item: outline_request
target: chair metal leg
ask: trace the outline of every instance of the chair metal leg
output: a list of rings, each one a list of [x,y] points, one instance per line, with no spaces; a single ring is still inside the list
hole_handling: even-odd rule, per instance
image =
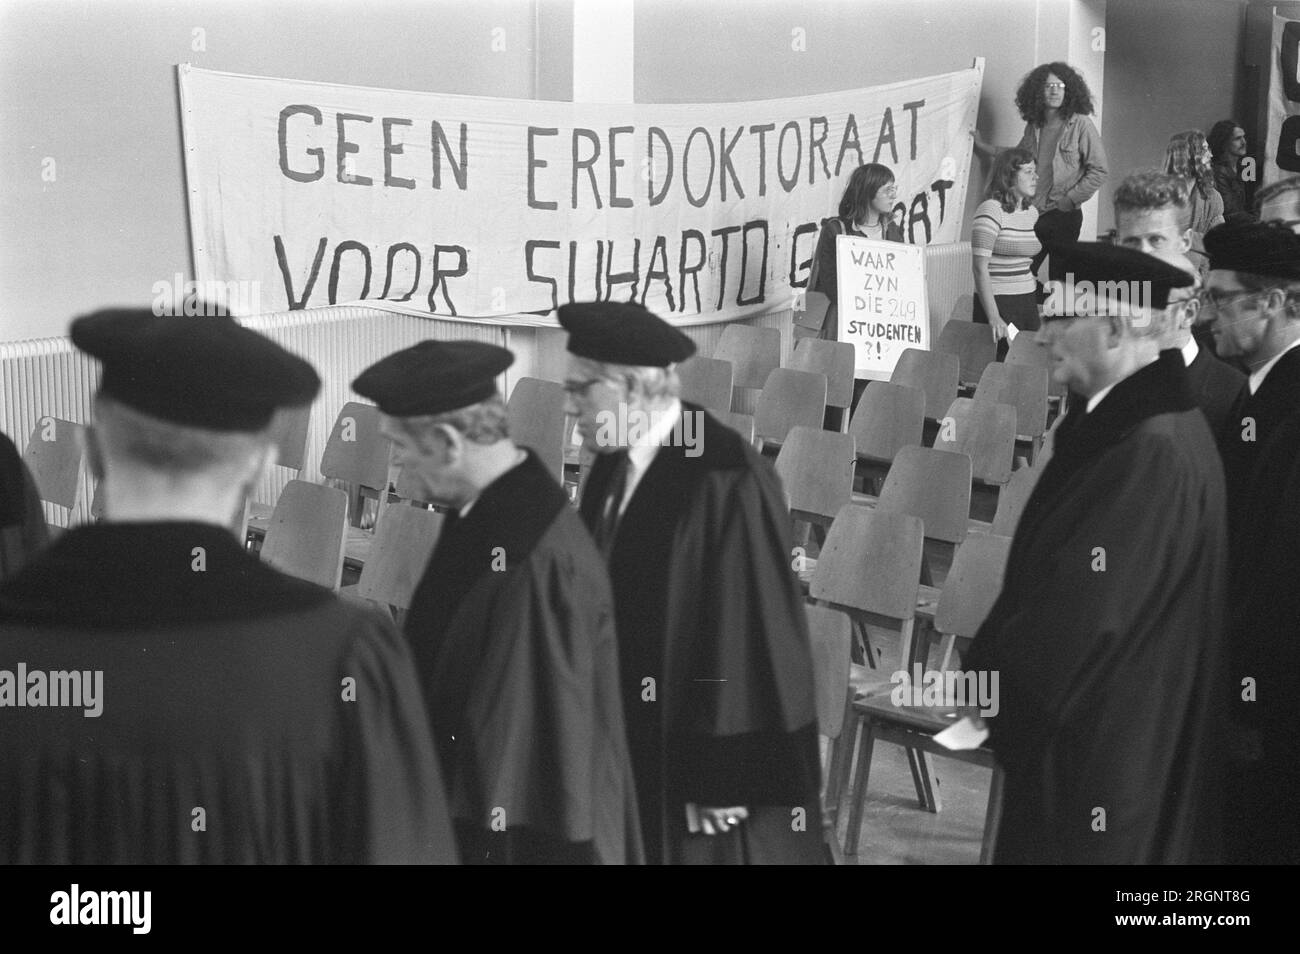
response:
[[[984,833],[981,848],[980,865],[992,865],[1001,821],[1004,779],[1004,772],[1000,766],[994,764],[990,786],[986,814]]]
[[[861,743],[855,775],[848,827],[846,833],[844,851],[845,855],[856,855],[860,836],[865,797],[868,782],[874,742],[871,720],[864,720],[861,732]]]

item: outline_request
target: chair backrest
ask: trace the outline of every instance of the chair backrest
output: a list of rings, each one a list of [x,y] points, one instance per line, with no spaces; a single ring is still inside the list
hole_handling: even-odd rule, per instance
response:
[[[825,374],[828,384],[826,403],[829,407],[846,408],[852,404],[856,357],[854,347],[851,343],[813,338],[802,338],[797,341],[789,366],[793,369]]]
[[[1028,333],[1019,335],[1011,342],[1004,363],[1043,368],[1048,371],[1049,377],[1048,383],[1049,395],[1057,395],[1064,396],[1067,392],[1066,386],[1052,381],[1050,374],[1051,364],[1051,355],[1046,345],[1039,342],[1036,334]]]
[[[954,355],[909,348],[902,352],[890,378],[891,383],[907,385],[920,388],[926,395],[926,406],[925,415],[927,419],[936,419],[944,413],[958,395],[960,368],[958,358]]]
[[[295,471],[301,471],[305,464],[306,447],[309,432],[312,409],[310,403],[294,408],[283,408],[276,412],[270,428],[277,451],[276,464]]]
[[[849,431],[855,438],[857,455],[861,458],[879,461],[892,461],[901,447],[922,444],[926,395],[920,388],[885,382],[871,382],[866,388],[851,419]]]
[[[851,504],[841,508],[829,530],[809,585],[810,596],[834,605],[900,621],[914,619],[924,543],[924,528],[921,520],[911,515],[875,510]]]
[[[721,421],[738,432],[751,446],[759,444],[755,429],[755,420],[753,415],[737,412],[730,412],[720,417]]]
[[[725,360],[697,355],[676,366],[680,384],[680,395],[682,400],[697,404],[721,417],[731,412],[733,374],[731,362]]]
[[[358,402],[348,402],[341,409],[332,429],[321,458],[320,471],[323,477],[339,480],[377,490],[385,489],[388,477],[391,442],[380,433],[378,407]]]
[[[958,398],[953,402],[940,425],[934,448],[967,454],[972,459],[972,472],[974,479],[988,483],[1003,484],[1010,478],[1014,455],[1016,430],[1016,411],[1011,405],[976,402],[969,398]]]
[[[800,371],[787,368],[776,368],[770,373],[758,398],[755,416],[756,433],[759,437],[783,442],[790,429],[798,425],[821,428],[826,408],[827,380],[824,374]]]
[[[996,349],[989,325],[960,320],[949,320],[943,327],[936,345],[936,352],[956,355],[959,362],[959,377],[962,382],[977,382],[985,367],[996,358]]]
[[[815,699],[820,734],[832,739],[838,738],[842,730],[850,673],[850,658],[851,622],[848,615],[827,607],[806,603],[805,610],[809,629],[814,667]]]
[[[724,328],[714,353],[713,358],[729,361],[733,368],[733,386],[743,388],[763,388],[772,370],[780,366],[781,337],[779,329],[751,327],[732,322]]]
[[[967,538],[957,549],[936,608],[935,629],[942,634],[973,637],[984,621],[1001,591],[1005,567],[1011,541],[1008,537],[992,535],[974,535]]]
[[[1009,480],[999,491],[997,508],[992,526],[992,534],[1010,537],[1014,536],[1015,530],[1026,503],[1041,472],[1040,467],[1022,468],[1013,472]]]
[[[409,505],[394,505],[386,508],[381,516],[370,551],[358,580],[357,596],[405,609],[409,605],[438,539],[444,518],[440,513]]]
[[[986,367],[975,393],[975,402],[1008,404],[1016,408],[1016,432],[1018,436],[1036,438],[1045,433],[1048,409],[1047,372],[1045,368],[1026,365],[1015,365],[995,362]]]
[[[776,460],[775,468],[790,499],[789,510],[815,515],[830,520],[851,500],[855,465],[854,438],[850,435],[799,425],[790,430]]]
[[[22,458],[32,476],[41,500],[73,510],[76,506],[85,464],[85,455],[82,435],[85,429],[82,425],[49,416],[44,416],[39,419],[23,453]]]
[[[971,458],[965,454],[916,446],[900,449],[887,476],[877,503],[877,510],[914,515],[924,522],[925,536],[930,539],[959,544],[966,537],[969,515],[972,473]]]
[[[507,404],[508,427],[510,436],[517,445],[529,448],[538,454],[543,464],[559,481],[563,481],[564,454],[566,435],[565,403],[566,397],[563,386],[557,382],[524,376],[516,382]]]
[[[347,494],[336,488],[294,479],[282,491],[269,521],[261,552],[261,560],[288,574],[337,591],[340,585],[346,539],[348,501]]]

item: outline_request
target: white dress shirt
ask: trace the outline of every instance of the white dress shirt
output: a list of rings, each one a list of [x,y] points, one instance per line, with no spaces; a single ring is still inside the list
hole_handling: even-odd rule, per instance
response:
[[[1251,373],[1248,379],[1249,392],[1253,395],[1262,384],[1267,375],[1281,358],[1288,352],[1300,346],[1300,339],[1297,339],[1259,368]]]
[[[649,429],[641,435],[637,441],[629,446],[629,468],[624,493],[619,509],[620,518],[625,510],[642,478],[651,465],[664,441],[672,432],[682,414],[682,406],[679,399],[674,398],[653,420]]]

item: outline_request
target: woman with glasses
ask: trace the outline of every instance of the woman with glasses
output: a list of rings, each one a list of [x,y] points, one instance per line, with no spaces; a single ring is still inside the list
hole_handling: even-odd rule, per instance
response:
[[[894,174],[888,167],[877,163],[867,163],[854,170],[840,201],[837,216],[826,220],[820,231],[807,291],[824,293],[829,299],[829,305],[819,325],[810,312],[803,312],[808,318],[799,320],[794,329],[795,337],[818,337],[830,340],[838,340],[836,238],[843,234],[884,241],[904,243],[902,227],[893,219],[894,207],[897,196]]]
[[[1206,139],[1212,155],[1212,165],[1216,189],[1222,198],[1225,220],[1241,222],[1253,219],[1248,207],[1245,184],[1239,172],[1240,161],[1246,156],[1247,138],[1243,128],[1232,119],[1224,119],[1215,123]]]
[[[1077,242],[1082,226],[1081,206],[1098,191],[1107,178],[1107,159],[1099,132],[1088,117],[1095,112],[1090,92],[1080,73],[1061,61],[1036,66],[1022,81],[1016,95],[1016,105],[1026,124],[1024,134],[1018,146],[1035,158],[1038,180],[1034,203],[1040,213],[1035,230],[1042,244]],[[992,158],[1003,150],[984,141],[976,131],[975,151]],[[1031,262],[1031,271],[1035,274],[1048,254],[1040,249]]]
[[[1224,222],[1224,202],[1216,188],[1210,148],[1205,135],[1198,130],[1190,130],[1172,136],[1166,148],[1163,169],[1165,173],[1179,177],[1187,185],[1190,216],[1188,227],[1195,233],[1199,243],[1209,229]]]
[[[1002,152],[996,160],[985,200],[976,209],[971,236],[972,262],[976,291],[973,321],[989,325],[1000,352],[1005,352],[1009,325],[1014,325],[1018,331],[1036,331],[1039,327],[1037,297],[1031,262],[1041,247],[1035,228],[1039,213],[1033,203],[1038,181],[1035,161],[1028,151],[1016,148]]]

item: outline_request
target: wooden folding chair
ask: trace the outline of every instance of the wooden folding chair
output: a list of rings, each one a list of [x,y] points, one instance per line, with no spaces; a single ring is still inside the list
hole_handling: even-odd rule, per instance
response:
[[[958,358],[954,355],[909,348],[903,351],[890,377],[890,383],[906,385],[919,388],[926,393],[926,406],[925,413],[927,437],[931,442],[939,419],[958,395],[958,386],[960,367]]]
[[[22,458],[32,476],[41,500],[45,504],[52,504],[67,511],[69,521],[80,499],[80,492],[85,468],[84,431],[83,425],[50,416],[42,416],[38,421],[22,454]],[[65,527],[61,524],[48,523],[52,532],[57,533]],[[50,513],[47,509],[47,523]]]
[[[1016,408],[1016,439],[1019,448],[1024,449],[1031,465],[1035,460],[1046,428],[1048,407],[1047,393],[1047,372],[1045,368],[996,362],[986,367],[975,393],[975,402],[1008,404]]]
[[[1014,461],[1016,416],[1016,408],[1005,404],[976,403],[971,398],[959,398],[954,401],[941,423],[934,448],[967,454],[971,458],[973,479],[970,517],[988,521],[992,516],[1000,489],[1010,478]]]
[[[843,432],[853,397],[855,369],[855,349],[851,343],[811,338],[802,338],[797,341],[789,365],[792,369],[824,374],[828,382],[826,403],[828,407],[840,410],[840,428]]]
[[[361,526],[362,506],[366,497],[375,496],[383,504],[388,483],[391,442],[379,432],[379,408],[358,402],[347,402],[340,411],[332,429],[320,461],[320,476],[345,482],[352,488],[349,498],[349,514],[352,527]]]
[[[1051,354],[1046,345],[1038,340],[1037,335],[1033,333],[1025,333],[1017,336],[1010,344],[1004,361],[1008,364],[1015,364],[1042,368],[1048,371],[1048,386],[1049,402],[1062,400],[1067,393],[1067,386],[1057,383],[1051,379]]]
[[[939,791],[924,760],[925,753],[989,767],[993,772],[987,804],[981,863],[990,864],[1000,822],[1003,776],[990,749],[954,751],[935,743],[933,737],[956,721],[958,714],[946,698],[940,706],[895,705],[891,690],[862,695],[852,703],[852,715],[859,721],[862,744],[856,768],[846,842],[846,854],[854,854],[859,837],[874,745],[877,740],[903,746],[922,763],[923,772],[913,774],[920,808],[933,812],[941,811]],[[999,536],[972,537],[961,545],[939,600],[933,627],[948,643],[939,672],[946,672],[955,642],[965,647],[978,631],[1000,592],[1010,540]],[[928,645],[919,632],[913,662],[926,663]],[[978,685],[977,679],[968,674],[965,678],[966,686]],[[909,679],[914,675],[911,664],[905,667]],[[983,701],[967,698],[968,705]]]
[[[270,426],[270,431],[277,451],[275,463],[295,472],[296,476],[301,476],[305,463],[306,450],[311,418],[311,404],[293,408],[282,408],[275,413]],[[260,540],[264,535],[268,521],[274,508],[272,504],[250,500],[247,503],[245,518],[245,538]],[[98,517],[92,508],[92,515]]]
[[[1041,472],[1041,468],[1036,466],[1032,468],[1022,468],[1014,472],[1009,480],[999,493],[998,506],[992,524],[991,533],[1012,538],[1026,503]]]
[[[921,582],[928,585],[942,578],[942,573],[934,572],[950,565],[955,547],[965,539],[968,529],[972,475],[971,458],[966,454],[914,446],[901,449],[886,479],[879,498],[855,494],[853,503],[873,506],[879,511],[909,514],[924,521],[926,544]]]
[[[842,507],[850,503],[856,459],[853,436],[802,425],[792,427],[776,459],[775,468],[790,499],[789,508],[793,519],[824,529],[828,527]]]
[[[757,449],[761,451],[763,447],[763,439],[757,436],[755,426],[755,419],[753,415],[737,412],[731,412],[718,418],[720,421],[740,433],[743,438]]]
[[[883,479],[901,447],[922,444],[926,394],[919,388],[885,382],[871,382],[864,391],[850,422],[849,433],[854,436],[859,469],[865,491],[868,480],[872,481],[871,492],[878,491],[878,482]]]
[[[557,382],[522,376],[515,384],[507,404],[508,429],[514,444],[531,449],[538,454],[544,466],[563,484],[565,443],[567,437],[565,409],[566,397],[563,386]]]
[[[755,416],[756,435],[764,440],[764,449],[777,449],[792,427],[800,425],[821,428],[825,417],[827,386],[826,376],[819,373],[799,371],[787,368],[776,368],[770,374],[759,396]]]
[[[805,610],[808,623],[814,667],[814,685],[819,734],[827,740],[826,755],[822,761],[822,815],[827,847],[835,864],[842,863],[842,852],[836,831],[841,790],[840,785],[844,755],[842,733],[852,696],[850,690],[850,662],[851,622],[846,614],[819,605],[805,604]]]
[[[443,524],[444,515],[421,507],[408,505],[394,505],[385,509],[375,533],[375,538],[356,585],[343,588],[352,595],[401,610],[407,609],[434,549]]]
[[[342,490],[301,480],[292,480],[284,488],[272,514],[261,550],[261,559],[285,573],[337,591],[341,582],[348,515],[348,496]]]
[[[699,405],[721,419],[731,412],[731,401],[733,385],[732,365],[729,361],[697,355],[677,366],[681,400]]]
[[[935,352],[956,355],[959,362],[959,387],[974,389],[985,367],[996,359],[996,350],[990,326],[953,318],[944,324],[935,347]]]
[[[733,388],[763,389],[771,372],[780,366],[781,335],[779,329],[750,327],[733,322],[725,326],[712,358],[730,361],[733,369]]]

